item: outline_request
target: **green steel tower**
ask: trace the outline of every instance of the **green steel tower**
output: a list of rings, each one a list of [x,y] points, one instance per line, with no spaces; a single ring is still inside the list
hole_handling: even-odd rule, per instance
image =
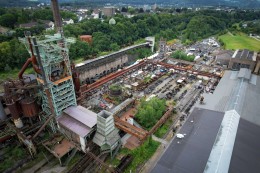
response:
[[[59,116],[63,110],[70,106],[76,105],[76,99],[70,63],[68,54],[69,50],[68,48],[70,44],[75,42],[75,39],[70,38],[65,40],[59,33],[52,36],[46,35],[44,39],[41,40],[34,37],[32,39],[32,44],[28,35],[26,39],[20,39],[26,46],[29,51],[30,49],[30,43],[33,50],[28,52],[33,56],[34,56],[32,52],[35,52],[36,54],[37,65],[39,70],[36,70],[37,74],[37,80],[39,84],[43,86],[43,90],[41,91],[42,99],[42,108],[46,116],[47,114],[46,121],[49,116]],[[55,132],[55,126],[53,121],[51,126]]]

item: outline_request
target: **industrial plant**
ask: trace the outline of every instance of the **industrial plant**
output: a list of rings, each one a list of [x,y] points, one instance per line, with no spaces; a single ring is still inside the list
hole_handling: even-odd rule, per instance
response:
[[[15,143],[26,150],[30,157],[25,161],[14,164],[5,172],[14,172],[25,167],[40,153],[44,151],[45,162],[42,164],[36,163],[27,169],[33,172],[43,172],[45,166],[49,164],[48,158],[54,158],[63,169],[62,171],[71,173],[80,172],[110,172],[117,173],[124,172],[133,159],[131,155],[126,154],[120,157],[119,162],[115,167],[112,163],[112,159],[118,158],[119,149],[126,148],[132,151],[148,141],[153,140],[162,141],[154,135],[157,130],[170,120],[171,124],[164,136],[171,135],[171,139],[180,140],[174,137],[183,126],[192,121],[196,121],[199,116],[193,115],[201,109],[212,109],[220,112],[239,109],[243,106],[238,97],[237,103],[240,107],[233,105],[236,99],[236,94],[241,93],[249,83],[256,83],[260,59],[258,53],[245,50],[236,50],[230,59],[220,60],[210,55],[219,48],[218,43],[212,38],[203,40],[201,44],[186,49],[186,53],[196,55],[195,62],[189,62],[168,57],[167,52],[174,51],[174,47],[167,46],[167,41],[161,38],[157,47],[155,37],[145,37],[145,43],[136,44],[106,55],[76,64],[72,63],[69,58],[69,47],[75,42],[75,38],[65,38],[63,31],[59,7],[57,0],[51,0],[56,31],[55,35],[46,35],[42,37],[32,36],[32,33],[26,32],[24,38],[20,38],[30,55],[15,80],[6,80],[3,85],[4,92],[0,97],[0,151],[0,155],[7,159],[9,153],[3,149],[11,143]],[[140,118],[140,108],[149,103],[153,104],[147,110],[154,110],[149,112],[149,119],[156,119],[155,123],[144,123]],[[130,52],[142,48],[149,49],[154,53],[150,56],[139,60]],[[30,64],[33,68],[35,74],[29,75],[23,74]],[[161,162],[153,168],[153,172],[164,172],[167,168],[160,168]],[[76,153],[80,153],[80,158],[68,168]],[[225,116],[221,114],[219,119],[211,119],[219,124]],[[230,91],[230,95],[226,97],[221,95],[225,89]],[[83,36],[79,39],[91,41],[91,36]],[[230,87],[237,87],[241,84],[241,88],[236,88],[236,92],[232,92]],[[225,82],[233,84],[225,87]],[[156,111],[156,117],[152,117],[154,111]],[[200,46],[208,48],[203,51]],[[237,70],[236,74],[229,70]],[[206,53],[208,58],[202,58]],[[183,135],[185,130],[180,130]],[[227,79],[233,79],[233,83]],[[210,161],[206,163],[210,166]]]

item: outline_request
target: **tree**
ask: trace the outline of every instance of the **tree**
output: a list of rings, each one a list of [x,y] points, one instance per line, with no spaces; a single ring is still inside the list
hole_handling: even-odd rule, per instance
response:
[[[140,124],[148,130],[152,128],[161,117],[165,111],[166,107],[166,101],[161,99],[159,99],[156,97],[155,97],[148,101],[147,101],[144,99],[142,99],[137,112],[136,116],[135,116]]]
[[[13,28],[15,23],[17,22],[17,19],[15,15],[10,13],[9,13],[2,15],[0,18],[0,25],[3,26]]]
[[[121,48],[120,47],[117,43],[113,43],[110,45],[110,49],[113,51],[117,51]]]
[[[89,58],[92,52],[91,53],[91,49],[88,43],[80,41],[81,40],[76,40],[76,43],[71,45],[69,52],[69,55],[71,59],[83,58],[82,57],[85,59]]]
[[[128,8],[128,12],[132,15],[136,13],[135,9],[133,8]]]
[[[128,12],[128,9],[126,7],[122,7],[121,12]]]

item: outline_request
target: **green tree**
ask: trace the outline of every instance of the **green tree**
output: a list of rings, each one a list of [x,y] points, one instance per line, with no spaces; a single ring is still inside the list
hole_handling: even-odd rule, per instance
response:
[[[15,15],[11,13],[9,13],[2,15],[0,18],[0,25],[3,26],[13,28],[15,23],[17,22],[17,19]]]
[[[161,117],[165,111],[166,107],[166,101],[161,99],[159,99],[156,97],[155,97],[148,101],[145,101],[145,99],[142,99],[137,112],[136,116],[135,116],[140,124],[148,130],[152,128]]]

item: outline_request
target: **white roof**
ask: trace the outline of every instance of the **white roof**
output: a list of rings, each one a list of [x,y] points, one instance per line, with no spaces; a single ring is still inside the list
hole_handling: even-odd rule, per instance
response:
[[[230,163],[236,136],[239,123],[240,115],[234,110],[229,110],[231,111],[226,111],[219,130],[216,139],[211,152],[206,166],[204,170],[204,173],[213,173],[211,172],[218,173],[228,173]]]
[[[65,113],[71,117],[77,120],[87,126],[91,128],[96,125],[97,121],[97,114],[81,106],[72,106],[67,108],[64,110],[64,114]]]

